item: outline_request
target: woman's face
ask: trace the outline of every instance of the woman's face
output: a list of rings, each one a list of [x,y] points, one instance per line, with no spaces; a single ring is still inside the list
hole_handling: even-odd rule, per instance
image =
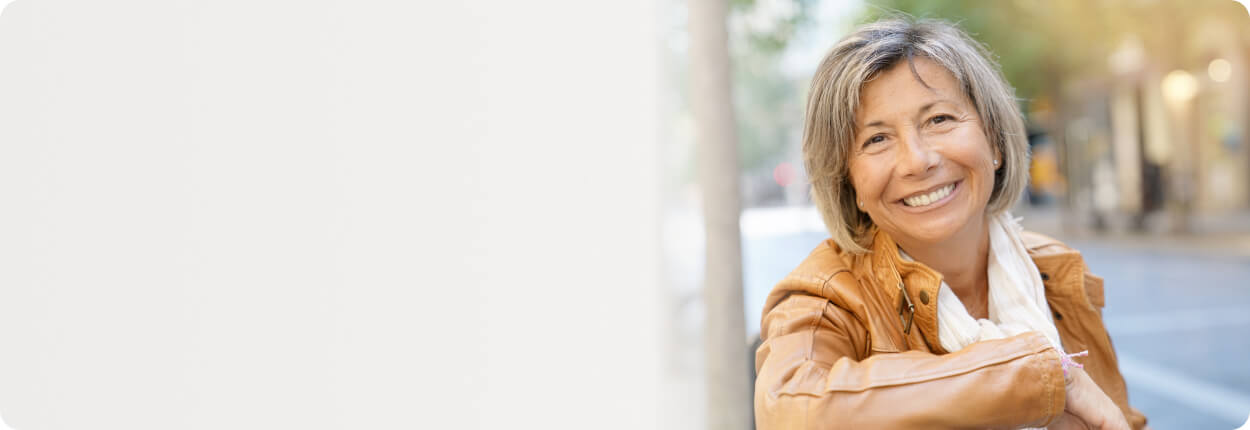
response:
[[[999,159],[983,132],[977,111],[960,87],[959,83],[945,68],[926,58],[913,59],[916,75],[904,61],[881,73],[863,87],[850,156],[850,175],[860,209],[868,214],[876,225],[904,245],[921,246],[934,245],[955,237],[969,237],[982,232],[985,210],[994,185],[995,161]]]

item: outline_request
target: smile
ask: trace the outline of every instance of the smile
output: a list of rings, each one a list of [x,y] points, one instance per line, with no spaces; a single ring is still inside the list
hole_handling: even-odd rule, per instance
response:
[[[935,203],[941,200],[951,194],[955,187],[956,183],[952,183],[930,192],[924,193],[920,193],[902,199],[903,203],[909,207],[924,207]]]

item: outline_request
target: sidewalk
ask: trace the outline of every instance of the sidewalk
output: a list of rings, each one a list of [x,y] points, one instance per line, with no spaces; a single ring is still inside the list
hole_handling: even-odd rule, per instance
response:
[[[1057,238],[1078,249],[1085,245],[1140,249],[1156,253],[1169,254],[1173,253],[1210,256],[1228,256],[1250,258],[1250,212],[1194,215],[1191,225],[1194,231],[1190,234],[1156,233],[1135,233],[1095,232],[1090,229],[1064,222],[1061,210],[1056,208],[1031,208],[1021,207],[1012,212],[1023,219],[1022,223],[1027,229]]]

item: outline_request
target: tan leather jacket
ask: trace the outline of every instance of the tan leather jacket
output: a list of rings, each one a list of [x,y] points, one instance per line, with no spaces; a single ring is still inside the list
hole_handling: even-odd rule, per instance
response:
[[[870,253],[859,255],[841,252],[831,239],[824,242],[771,291],[764,308],[761,330],[762,343],[756,354],[755,413],[759,429],[874,428],[904,429],[1044,427],[1059,417],[1065,408],[1064,380],[1057,350],[1040,333],[1031,332],[1004,339],[978,342],[952,354],[944,350],[938,339],[936,310],[940,275],[922,264],[899,259],[894,240],[878,230]],[[1100,387],[1118,405],[1134,430],[1144,427],[1147,418],[1130,405],[1111,341],[1102,322],[1103,292],[1102,279],[1089,273],[1079,253],[1051,238],[1026,231],[1024,241],[1043,278],[1047,298],[1064,347],[1069,352],[1088,350],[1090,356],[1076,359]]]

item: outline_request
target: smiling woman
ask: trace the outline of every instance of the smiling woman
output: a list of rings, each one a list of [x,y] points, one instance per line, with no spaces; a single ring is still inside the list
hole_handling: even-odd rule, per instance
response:
[[[759,428],[1109,428],[1144,428],[1146,418],[1130,406],[1111,343],[1101,320],[1102,280],[1088,272],[1078,253],[1051,238],[1024,231],[1006,211],[1017,199],[1027,181],[1027,150],[1022,119],[1009,88],[984,48],[953,26],[942,22],[895,19],[865,25],[836,45],[814,76],[808,104],[803,150],[814,199],[832,236],[776,286],[766,301],[757,356],[756,415]]]

